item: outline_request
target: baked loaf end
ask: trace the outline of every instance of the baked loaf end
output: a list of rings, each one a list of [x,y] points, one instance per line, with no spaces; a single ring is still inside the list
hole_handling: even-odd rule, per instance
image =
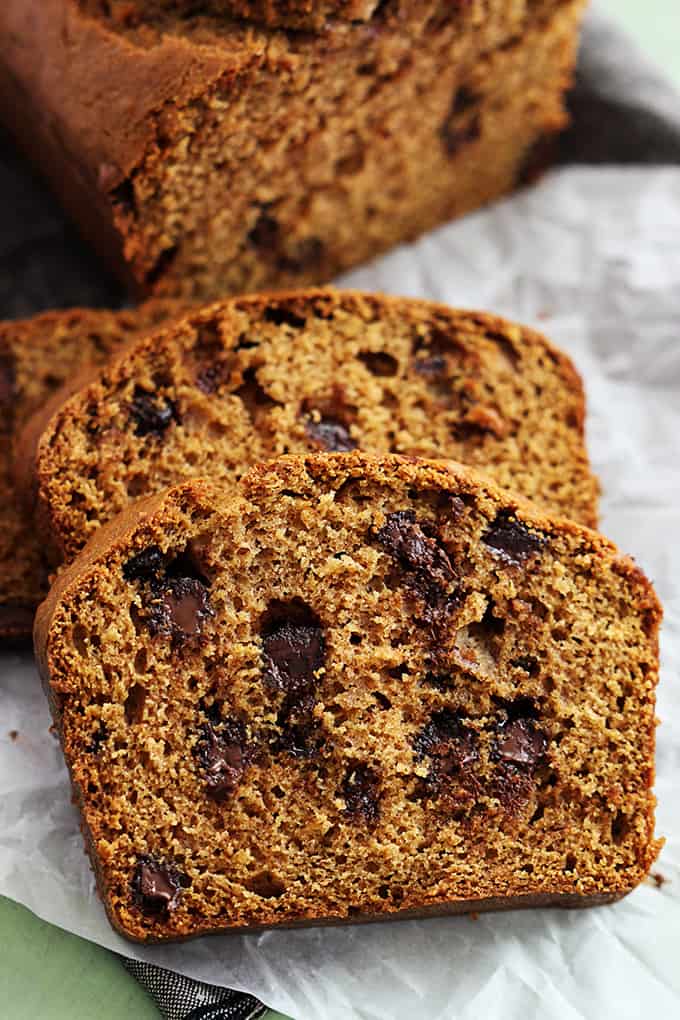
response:
[[[142,502],[99,531],[75,563],[60,574],[36,621],[36,650],[84,821],[84,829],[108,914],[120,932],[139,941],[181,938],[211,931],[541,904],[583,905],[619,898],[642,880],[659,850],[653,834],[654,712],[660,606],[643,574],[606,539],[576,525],[543,517],[462,467],[358,454],[285,458],[257,468],[229,491],[196,480]]]
[[[570,83],[583,0],[546,0],[540,3],[465,3],[415,2],[401,18],[388,3],[368,24],[335,21],[319,34],[258,28],[214,13],[152,13],[128,27],[115,18],[108,3],[96,15],[72,0],[4,0],[0,7],[0,115],[51,182],[85,233],[141,291],[201,298],[330,280],[340,272],[502,194],[528,178],[543,143],[566,124],[563,96]]]
[[[597,483],[590,471],[583,436],[584,401],[580,381],[570,361],[537,333],[487,314],[455,311],[439,304],[346,291],[323,290],[245,297],[207,307],[151,337],[142,338],[64,404],[46,423],[41,416],[25,431],[23,460],[38,482],[40,518],[63,558],[71,558],[95,529],[135,499],[187,478],[205,475],[228,483],[256,462],[289,452],[362,450],[453,458],[484,467],[498,483],[572,518],[591,524],[596,520]]]
[[[47,593],[47,567],[42,543],[37,534],[34,522],[14,495],[14,450],[16,437],[30,416],[45,405],[52,395],[87,364],[101,364],[121,345],[141,331],[154,328],[180,311],[178,302],[155,300],[137,309],[117,312],[77,309],[46,313],[27,320],[0,323],[0,480],[5,496],[0,506],[0,639],[31,637],[34,609]]]

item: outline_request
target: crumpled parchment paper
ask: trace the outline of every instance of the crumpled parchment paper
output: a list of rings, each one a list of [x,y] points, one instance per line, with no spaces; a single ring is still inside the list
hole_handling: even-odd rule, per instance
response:
[[[555,171],[534,189],[442,229],[343,279],[343,284],[441,300],[454,305],[493,310],[537,326],[568,351],[585,377],[589,403],[589,445],[603,484],[602,529],[634,556],[654,581],[665,604],[662,681],[658,700],[658,832],[668,839],[655,871],[659,884],[651,880],[617,905],[583,911],[533,911],[444,919],[211,938],[164,948],[131,946],[111,931],[94,889],[58,745],[48,733],[48,712],[35,670],[27,655],[0,657],[0,890],[47,920],[115,950],[209,981],[245,990],[299,1020],[413,1020],[417,1018],[471,1020],[487,1017],[558,1019],[680,1017],[680,689],[677,682],[680,663],[680,169],[576,169]]]

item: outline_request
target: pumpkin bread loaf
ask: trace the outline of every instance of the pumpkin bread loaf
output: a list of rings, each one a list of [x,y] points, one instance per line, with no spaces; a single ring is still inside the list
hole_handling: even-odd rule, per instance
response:
[[[580,381],[570,361],[533,331],[481,313],[460,312],[429,302],[344,291],[321,290],[237,298],[200,310],[131,345],[51,415],[40,415],[27,426],[20,460],[30,477],[23,487],[38,489],[39,517],[46,535],[52,537],[57,559],[71,559],[96,528],[137,498],[187,478],[205,476],[229,483],[256,462],[283,454],[313,450],[394,452],[416,456],[452,458],[484,467],[498,483],[572,518],[592,525],[596,517],[597,484],[590,471],[583,436],[584,401]]]
[[[510,0],[384,3],[367,23],[333,20],[319,34],[272,29],[228,18],[208,2],[196,6],[124,4],[137,16],[126,19],[117,4],[72,0],[4,0],[0,6],[0,114],[86,234],[136,288],[144,292],[198,298],[329,281],[340,272],[506,192],[530,177],[550,138],[566,124],[564,93],[570,85],[584,0]]]
[[[27,514],[14,494],[13,457],[16,436],[31,415],[44,406],[57,390],[72,379],[86,365],[101,364],[120,346],[139,332],[152,329],[179,312],[181,306],[174,301],[150,301],[138,309],[118,312],[78,309],[45,313],[28,320],[0,322],[0,482],[4,495],[0,508],[0,639],[23,639],[31,636],[35,608],[47,592],[47,572],[42,545],[31,516]]]
[[[227,930],[537,905],[581,906],[618,899],[643,879],[655,857],[653,778],[659,605],[645,576],[605,538],[573,523],[547,517],[458,465],[354,453],[287,457],[262,465],[229,488],[196,479],[138,503],[97,533],[76,561],[62,571],[37,617],[36,650],[82,815],[86,840],[110,920],[127,937],[153,941]]]

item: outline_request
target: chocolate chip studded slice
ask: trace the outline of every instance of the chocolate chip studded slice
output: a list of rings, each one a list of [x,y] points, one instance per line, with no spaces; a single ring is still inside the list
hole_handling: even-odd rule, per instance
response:
[[[160,915],[168,913],[175,909],[179,902],[185,876],[176,868],[149,855],[143,855],[135,868],[131,882],[132,890],[137,904],[145,914]]]
[[[229,485],[251,466],[279,453],[348,452],[360,447],[374,453],[469,460],[488,471],[499,484],[583,522],[594,524],[596,483],[589,471],[582,433],[583,401],[580,384],[569,362],[533,332],[485,315],[457,312],[428,303],[347,292],[302,291],[297,293],[238,298],[195,312],[160,333],[136,342],[53,413],[36,417],[26,431],[24,460],[32,477],[26,489],[41,502],[39,519],[48,522],[54,546],[66,560],[79,551],[94,531],[136,499],[190,478],[207,477]]]
[[[546,541],[539,569],[500,569],[483,539],[503,512],[515,513],[516,498],[461,465],[355,453],[290,456],[260,465],[231,487],[188,481],[134,508],[97,538],[75,564],[60,571],[37,624],[36,646],[109,914],[119,928],[136,939],[166,940],[202,933],[347,918],[348,903],[370,919],[404,911],[587,902],[620,896],[642,879],[654,857],[652,776],[659,608],[643,575],[599,534],[525,506],[522,525]],[[152,631],[144,612],[182,581],[205,587],[212,611],[199,636],[177,641]],[[101,718],[108,735],[98,754],[88,750]],[[448,608],[423,625],[428,603],[422,592]],[[456,652],[461,631],[483,668]],[[141,550],[163,550],[142,560],[123,570]],[[148,846],[152,862],[130,857]]]

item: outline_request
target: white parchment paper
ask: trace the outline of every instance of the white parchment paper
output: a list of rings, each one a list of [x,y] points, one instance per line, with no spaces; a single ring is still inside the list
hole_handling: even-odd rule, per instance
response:
[[[111,932],[93,886],[58,746],[48,732],[48,713],[32,662],[16,655],[0,658],[0,890],[51,922],[108,947],[208,981],[246,990],[298,1020],[419,1020],[499,1018],[506,1020],[657,1017],[661,1020],[680,1016],[680,612],[680,170],[567,169],[551,175],[537,188],[442,229],[343,279],[343,284],[441,300],[454,305],[493,310],[538,326],[569,352],[584,375],[589,397],[589,447],[603,483],[602,528],[645,567],[665,603],[662,680],[658,704],[658,830],[668,841],[655,870],[667,880],[659,888],[651,880],[618,905],[584,911],[539,911],[375,925],[204,939],[174,947],[135,948]]]

